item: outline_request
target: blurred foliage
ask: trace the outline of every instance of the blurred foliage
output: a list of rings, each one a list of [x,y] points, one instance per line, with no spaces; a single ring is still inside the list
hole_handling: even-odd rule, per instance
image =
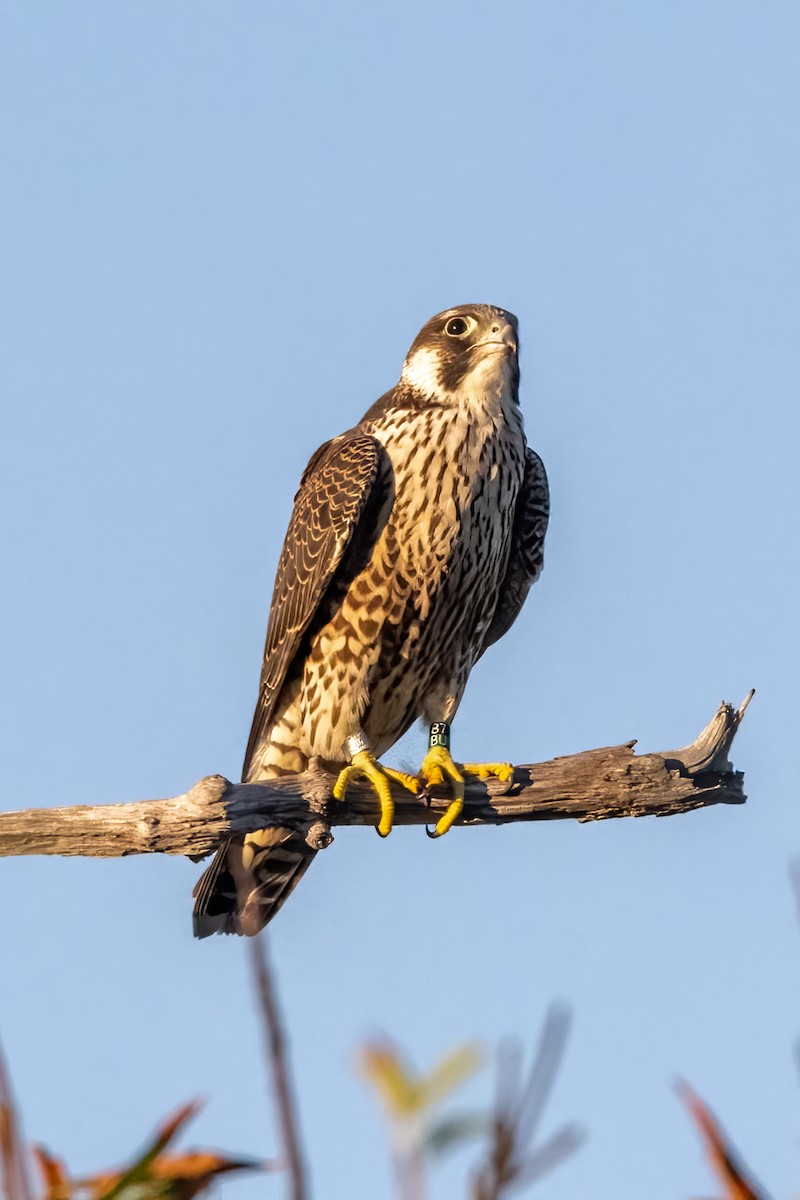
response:
[[[398,1191],[401,1200],[422,1200],[426,1192],[427,1161],[483,1131],[486,1124],[481,1114],[465,1113],[438,1118],[438,1106],[479,1068],[484,1057],[476,1044],[463,1045],[447,1055],[426,1075],[417,1074],[400,1048],[387,1037],[363,1045],[360,1057],[361,1072],[378,1093],[390,1125],[392,1155]]]
[[[446,1056],[425,1076],[415,1074],[400,1049],[387,1038],[367,1044],[362,1048],[361,1063],[364,1075],[375,1086],[391,1119],[400,1122],[424,1117],[479,1068],[483,1055],[477,1044],[468,1044],[458,1048]]]
[[[581,1143],[583,1136],[575,1125],[564,1126],[536,1147],[535,1142],[545,1105],[551,1093],[562,1059],[569,1031],[569,1012],[562,1007],[553,1007],[547,1015],[540,1037],[538,1049],[527,1078],[523,1078],[523,1046],[510,1042],[501,1045],[498,1057],[496,1094],[490,1122],[490,1133],[484,1158],[472,1176],[470,1194],[473,1200],[496,1200],[535,1183],[572,1153]]]
[[[723,1133],[718,1123],[704,1102],[684,1083],[679,1083],[678,1091],[700,1132],[706,1145],[709,1159],[724,1187],[724,1200],[767,1200],[766,1193],[759,1189],[748,1179],[738,1154]]]
[[[188,1151],[182,1154],[167,1154],[166,1149],[201,1106],[196,1102],[184,1106],[160,1124],[151,1140],[130,1165],[79,1179],[71,1178],[63,1162],[41,1146],[32,1147],[32,1154],[39,1167],[43,1182],[43,1191],[37,1197],[30,1182],[26,1149],[22,1140],[19,1122],[4,1064],[0,1058],[0,1166],[3,1200],[191,1200],[207,1189],[218,1176],[236,1171],[273,1169],[272,1165],[259,1160],[234,1158],[209,1150]]]
[[[483,1139],[486,1151],[470,1176],[469,1192],[473,1200],[497,1200],[536,1181],[576,1148],[581,1139],[574,1125],[565,1127],[534,1150],[531,1145],[556,1075],[566,1040],[569,1022],[565,1009],[552,1009],[546,1020],[537,1054],[527,1080],[522,1079],[522,1047],[507,1042],[499,1051],[495,1102],[489,1110],[438,1115],[438,1107],[481,1066],[484,1056],[475,1044],[461,1046],[442,1059],[427,1075],[416,1074],[397,1045],[386,1038],[366,1044],[361,1051],[361,1071],[378,1093],[389,1121],[396,1177],[401,1200],[420,1200],[426,1193],[427,1165],[441,1154],[469,1140]]]
[[[4,1059],[0,1053],[0,1176],[5,1200],[32,1200],[32,1196],[27,1169],[27,1159],[22,1141],[18,1117],[12,1094]]]
[[[476,1043],[461,1045],[441,1059],[426,1075],[416,1072],[399,1046],[387,1037],[364,1044],[359,1057],[362,1073],[379,1096],[389,1123],[399,1200],[426,1200],[428,1166],[448,1150],[478,1140],[483,1150],[467,1181],[465,1191],[470,1200],[500,1200],[528,1189],[578,1148],[583,1136],[574,1124],[566,1125],[539,1143],[538,1130],[561,1064],[569,1030],[569,1013],[557,1006],[547,1013],[531,1068],[525,1075],[523,1045],[509,1040],[498,1047],[494,1101],[486,1110],[440,1112],[441,1107],[484,1063],[486,1055]],[[26,1151],[3,1057],[0,1053],[0,1200],[194,1200],[221,1175],[246,1170],[291,1170],[291,1162],[275,1163],[231,1157],[208,1149],[169,1154],[167,1149],[201,1106],[196,1102],[187,1104],[159,1125],[153,1136],[129,1165],[81,1178],[71,1178],[64,1162],[39,1145]],[[677,1088],[704,1142],[710,1162],[723,1187],[721,1200],[767,1200],[767,1193],[755,1183],[709,1108],[684,1082]],[[30,1183],[29,1157],[37,1163],[44,1186],[37,1192]],[[282,1032],[273,1048],[281,1059],[285,1053]],[[800,898],[800,870],[795,880]],[[279,1021],[276,1008],[271,1021]]]

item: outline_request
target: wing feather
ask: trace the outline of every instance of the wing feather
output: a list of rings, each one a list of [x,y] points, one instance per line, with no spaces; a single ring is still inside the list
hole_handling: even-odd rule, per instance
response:
[[[518,497],[512,532],[512,544],[506,573],[500,588],[493,618],[484,639],[481,654],[508,631],[516,619],[531,587],[539,577],[543,566],[544,543],[549,517],[549,491],[547,477],[541,458],[528,446],[522,486]]]
[[[272,718],[277,699],[307,632],[317,619],[329,619],[331,606],[343,583],[341,575],[352,577],[362,567],[385,521],[391,490],[391,468],[386,453],[377,438],[352,430],[323,445],[314,453],[303,475],[278,564],[268,624],[258,700],[245,758],[244,774]]]

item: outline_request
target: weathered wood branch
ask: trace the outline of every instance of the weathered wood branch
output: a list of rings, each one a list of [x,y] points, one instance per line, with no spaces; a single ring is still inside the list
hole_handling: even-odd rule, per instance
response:
[[[106,857],[155,852],[199,857],[213,851],[225,838],[274,824],[301,830],[312,847],[322,849],[331,842],[330,826],[375,824],[380,813],[371,786],[353,781],[343,804],[332,800],[333,776],[317,768],[301,774],[261,783],[233,783],[218,775],[205,777],[184,794],[172,798],[119,804],[27,810],[0,814],[0,856],[48,854]],[[635,755],[632,742],[516,767],[510,783],[468,781],[460,826],[571,818],[582,821],[644,815],[667,816],[714,804],[743,804],[743,775],[728,762],[728,752],[753,691],[737,710],[725,702],[692,744],[677,750]],[[450,796],[445,788],[415,796],[394,783],[395,825],[418,825],[433,822],[445,811]]]

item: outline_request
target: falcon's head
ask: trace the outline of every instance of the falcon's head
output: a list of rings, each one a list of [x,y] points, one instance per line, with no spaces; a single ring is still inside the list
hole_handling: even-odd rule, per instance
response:
[[[426,398],[447,403],[458,403],[460,397],[474,393],[498,395],[510,391],[516,401],[519,376],[518,359],[518,323],[514,315],[498,307],[482,304],[472,304],[449,309],[430,319],[414,340],[404,364],[401,381]]]

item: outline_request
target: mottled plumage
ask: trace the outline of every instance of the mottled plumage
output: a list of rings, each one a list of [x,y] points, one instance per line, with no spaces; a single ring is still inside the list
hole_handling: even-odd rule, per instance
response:
[[[312,457],[302,479],[280,560],[270,613],[259,697],[245,760],[244,779],[252,780],[301,771],[315,755],[334,768],[348,763],[348,739],[365,737],[374,756],[381,756],[420,716],[433,723],[453,720],[472,667],[486,648],[510,628],[541,565],[548,510],[547,483],[541,460],[526,446],[519,407],[516,318],[488,305],[469,305],[437,315],[425,325],[410,348],[399,383],[372,406],[355,428],[325,444]],[[274,915],[315,855],[298,833],[274,828],[222,848],[196,888],[195,931],[201,936],[217,931],[255,933]]]

